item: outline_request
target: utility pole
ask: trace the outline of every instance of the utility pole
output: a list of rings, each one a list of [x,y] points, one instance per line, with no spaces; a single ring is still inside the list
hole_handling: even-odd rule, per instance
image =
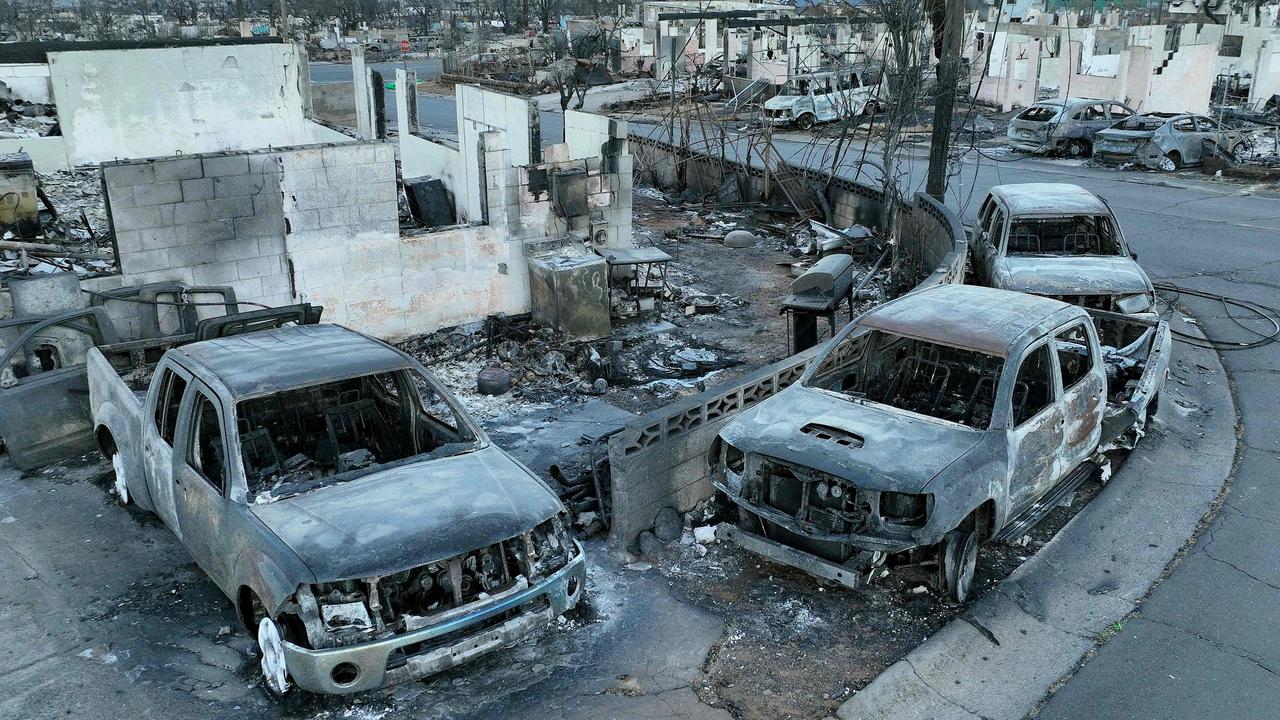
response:
[[[930,4],[935,3],[945,3],[944,14],[941,29],[935,23],[934,32],[942,32],[941,50],[937,72],[936,93],[926,192],[942,203],[945,199],[952,119],[959,81],[961,42],[964,20],[964,0],[931,0]]]
[[[287,41],[289,32],[288,21],[287,0],[280,0],[280,38]]]

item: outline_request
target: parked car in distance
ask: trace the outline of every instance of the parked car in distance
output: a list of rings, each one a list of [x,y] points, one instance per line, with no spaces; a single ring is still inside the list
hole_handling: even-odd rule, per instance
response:
[[[585,563],[582,547],[568,535],[566,509],[548,486],[490,441],[451,395],[410,356],[376,339],[332,324],[298,324],[200,340],[148,356],[140,343],[91,349],[88,362],[90,402],[99,446],[115,467],[117,495],[157,514],[234,605],[244,628],[257,639],[266,686],[277,695],[295,685],[319,693],[350,693],[430,675],[511,643],[572,609],[584,595]],[[207,320],[234,333],[245,317],[256,328],[290,307]]]
[[[881,82],[881,68],[877,65],[845,68],[826,72],[799,74],[791,77],[779,94],[765,101],[763,108],[764,120],[774,126],[795,126],[803,130],[811,129],[815,124],[855,117],[864,113],[878,101]]]
[[[1095,158],[1102,162],[1111,163],[1136,162],[1152,168],[1176,169],[1201,164],[1206,144],[1214,145],[1221,150],[1233,154],[1242,150],[1247,137],[1243,131],[1226,128],[1213,119],[1193,113],[1148,113],[1127,118],[1098,133],[1095,145]]]
[[[977,284],[1050,297],[1084,307],[1130,314],[1155,314],[1154,286],[1127,246],[1119,224],[1106,200],[1074,184],[1031,183],[994,186],[988,193],[980,208],[971,249],[972,280]]]
[[[1064,153],[1072,157],[1088,157],[1092,154],[1096,133],[1113,125],[1117,120],[1131,116],[1135,111],[1120,101],[1089,98],[1069,98],[1064,100],[1041,101],[1031,105],[1013,118],[1007,128],[1008,143],[1013,148],[1031,153]]]
[[[709,451],[713,485],[738,508],[738,522],[719,525],[717,534],[765,557],[846,586],[858,587],[892,555],[904,564],[932,565],[937,586],[957,602],[969,597],[980,542],[1018,538],[1079,486],[1112,447],[1133,447],[1164,384],[1169,360],[1170,336],[1166,321],[1090,310],[1042,297],[968,285],[943,285],[911,293],[866,312],[825,344],[798,382],[740,414],[722,429]]]

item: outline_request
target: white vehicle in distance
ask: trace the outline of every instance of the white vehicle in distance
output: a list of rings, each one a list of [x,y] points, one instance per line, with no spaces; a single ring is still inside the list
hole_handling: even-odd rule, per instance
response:
[[[816,124],[859,116],[878,106],[880,97],[881,69],[878,65],[868,65],[821,72],[792,75],[778,95],[764,102],[764,120],[772,126],[794,126],[807,131]]]

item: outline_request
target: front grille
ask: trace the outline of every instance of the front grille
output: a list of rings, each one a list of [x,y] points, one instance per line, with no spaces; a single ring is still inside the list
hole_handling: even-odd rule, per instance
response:
[[[766,504],[778,511],[794,518],[798,526],[805,531],[826,534],[849,534],[865,531],[871,516],[871,506],[868,495],[836,477],[811,469],[765,459],[761,464],[761,473],[764,484]]]

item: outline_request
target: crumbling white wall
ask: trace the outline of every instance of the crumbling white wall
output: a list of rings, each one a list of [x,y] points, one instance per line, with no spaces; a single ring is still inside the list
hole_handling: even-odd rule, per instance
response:
[[[305,301],[325,306],[325,318],[391,340],[501,313],[521,313],[529,310],[528,272],[522,241],[513,240],[505,227],[467,226],[400,236],[394,147],[384,142],[359,142],[111,163],[103,169],[123,274],[95,281],[95,290],[173,280],[191,285],[226,285],[235,289],[239,299],[273,306]]]
[[[11,90],[15,98],[20,98],[28,102],[47,103],[53,102],[49,66],[45,64],[17,63],[13,64],[0,64],[0,78]]]
[[[476,85],[459,85],[454,88],[459,146],[463,158],[462,169],[465,191],[453,190],[460,216],[475,221],[483,217],[484,202],[482,189],[485,181],[481,167],[475,162],[466,162],[467,158],[482,157],[483,150],[481,135],[486,132],[497,131],[505,135],[511,166],[528,164],[541,158],[541,141],[536,102],[529,99],[488,90]]]
[[[292,44],[257,44],[199,47],[57,52],[48,54],[52,88],[72,164],[97,164],[115,159],[142,158],[347,141],[351,138],[309,121],[304,115],[304,100],[299,81],[301,57]]]
[[[1198,45],[1182,46],[1169,58],[1156,57],[1156,68],[1164,67],[1158,74],[1153,71],[1145,105],[1139,109],[1146,111],[1185,112],[1207,113],[1213,84],[1217,74],[1215,63],[1218,50],[1217,45]]]
[[[16,153],[20,150],[26,152],[32,161],[34,169],[38,172],[45,173],[71,169],[72,165],[67,150],[67,144],[64,138],[60,136],[48,136],[44,137],[0,139],[0,154]]]

